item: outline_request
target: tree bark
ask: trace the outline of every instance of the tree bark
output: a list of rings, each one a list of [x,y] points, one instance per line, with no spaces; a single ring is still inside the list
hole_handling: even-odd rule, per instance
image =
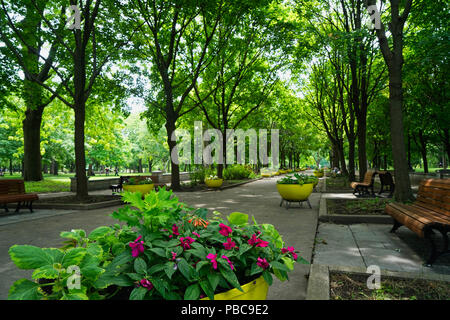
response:
[[[36,107],[33,109],[28,107],[25,113],[25,118],[23,121],[24,147],[24,181],[40,181],[43,179],[42,170],[42,162],[40,146],[40,133],[42,118],[43,108]]]
[[[423,135],[423,130],[419,130],[418,136],[419,138],[419,143],[420,141],[419,147],[423,161],[424,173],[428,173],[429,172],[428,167],[427,155],[426,140],[424,136]]]
[[[180,182],[178,158],[178,156],[175,160],[172,153],[176,145],[176,141],[172,141],[171,137],[176,128],[175,125],[175,121],[177,120],[173,120],[173,118],[168,117],[167,121],[166,122],[166,126],[168,141],[170,155],[171,171],[171,189],[176,191],[181,189],[180,188]]]
[[[414,199],[411,188],[407,159],[405,149],[405,145],[402,108],[403,95],[402,88],[402,62],[396,60],[389,69],[389,83],[390,105],[390,117],[391,137],[392,153],[394,164],[394,170],[396,187],[394,196],[396,201],[405,202]]]
[[[391,50],[383,24],[381,22],[381,27],[376,29],[376,32],[382,54],[388,68],[389,76],[389,93],[390,115],[391,140],[392,154],[394,165],[395,184],[396,183],[394,196],[395,200],[401,202],[406,202],[414,199],[412,192],[409,175],[405,146],[402,109],[403,99],[402,80],[403,52],[403,28],[410,11],[412,4],[412,0],[408,0],[404,1],[404,10],[400,16],[399,8],[400,0],[390,0],[391,4],[391,20],[389,26],[390,32],[392,36],[392,43],[393,49]],[[365,1],[367,5],[371,5],[376,4],[374,0]]]

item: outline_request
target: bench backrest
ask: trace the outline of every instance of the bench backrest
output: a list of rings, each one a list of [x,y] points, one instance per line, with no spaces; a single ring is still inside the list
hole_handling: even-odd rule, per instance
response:
[[[24,181],[19,179],[1,179],[0,182],[0,195],[3,194],[3,195],[8,194],[24,194],[25,192],[25,188]]]
[[[426,179],[421,182],[419,188],[418,195],[415,203],[423,207],[432,209],[446,215],[450,216],[450,179]]]
[[[364,178],[363,183],[370,184],[371,184],[374,177],[375,171],[373,170],[368,170],[365,174]]]

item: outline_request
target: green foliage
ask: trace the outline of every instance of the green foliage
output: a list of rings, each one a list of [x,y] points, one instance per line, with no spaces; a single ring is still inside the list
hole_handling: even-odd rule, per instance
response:
[[[80,229],[67,232],[61,232],[60,236],[66,239],[66,244],[62,249],[50,248],[41,248],[29,245],[13,245],[9,250],[9,254],[12,260],[18,268],[26,270],[34,270],[31,277],[34,281],[23,279],[16,281],[10,288],[8,299],[15,300],[32,300],[43,299],[52,300],[59,299],[63,300],[70,299],[80,300],[97,299],[108,299],[108,292],[101,289],[106,288],[105,283],[109,285],[105,279],[113,273],[112,268],[118,264],[118,260],[127,261],[127,257],[121,256],[125,249],[124,243],[131,240],[134,236],[130,229],[116,225],[112,227],[98,227],[87,236],[85,231]],[[79,287],[70,285],[75,284],[74,277],[79,279]],[[111,284],[121,281],[110,279]],[[79,278],[75,271],[79,269]]]
[[[144,179],[137,177],[132,177],[122,183],[125,185],[137,185],[152,184],[153,182],[151,178],[144,178]]]
[[[311,176],[304,174],[300,174],[296,173],[292,176],[288,175],[285,177],[277,181],[278,184],[297,184],[301,185],[306,184],[316,184],[318,183],[318,179],[317,177]]]
[[[290,246],[285,250],[283,240],[273,225],[266,224],[258,225],[253,217],[253,224],[249,224],[248,214],[237,212],[230,214],[225,221],[219,217],[201,224],[197,222],[205,218],[206,210],[188,208],[164,188],[157,192],[152,190],[143,200],[140,193],[123,193],[123,200],[131,205],[114,212],[112,217],[126,223],[123,227],[117,224],[111,227],[101,226],[88,233],[81,229],[61,232],[60,236],[66,239],[64,248],[40,248],[28,245],[14,245],[9,250],[11,259],[19,269],[33,270],[32,280],[20,279],[10,288],[9,299],[107,299],[124,290],[130,290],[129,300],[162,299],[172,300],[177,299],[196,300],[205,295],[214,300],[214,294],[234,288],[242,290],[241,285],[262,276],[270,285],[273,281],[272,274],[284,282],[288,277],[288,272],[293,270],[293,263],[301,260]],[[75,266],[80,269],[79,288],[69,288],[73,275],[70,270]]]
[[[251,167],[247,165],[235,164],[236,165],[231,165],[226,167],[223,171],[223,175],[224,179],[229,180],[235,180],[253,178],[256,176]]]

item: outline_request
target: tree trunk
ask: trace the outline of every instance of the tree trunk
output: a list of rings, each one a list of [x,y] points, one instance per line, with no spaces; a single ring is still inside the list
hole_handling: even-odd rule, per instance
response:
[[[138,172],[141,173],[143,172],[142,159],[139,159],[138,162]]]
[[[51,174],[54,175],[58,175],[58,165],[57,160],[56,162],[53,158],[51,164]]]
[[[348,138],[349,147],[348,156],[349,162],[348,166],[349,180],[352,181],[356,181],[355,172],[355,140],[350,138]]]
[[[77,186],[77,198],[82,199],[87,198],[88,194],[86,171],[85,146],[85,107],[83,102],[83,106],[77,106],[77,110],[75,112],[75,166]]]
[[[420,144],[419,147],[422,157],[423,163],[424,173],[428,173],[428,166],[427,155],[426,140],[424,136],[423,135],[423,130],[419,130],[419,131],[418,135]]]
[[[358,142],[358,157],[359,171],[359,175],[360,181],[362,181],[367,170],[367,166],[366,143],[366,112],[362,112],[363,107],[362,109],[361,107],[361,112],[358,117],[358,126],[357,130]]]
[[[42,115],[44,108],[35,107],[34,109],[28,107],[25,113],[25,118],[23,121],[24,147],[24,181],[40,181],[43,179],[42,170],[42,163],[40,145],[40,132],[42,119]]]
[[[180,180],[179,171],[178,156],[174,154],[172,154],[173,151],[176,146],[176,141],[172,141],[171,136],[172,138],[172,135],[175,130],[175,122],[177,121],[170,118],[168,118],[166,122],[166,126],[168,141],[170,157],[171,169],[171,189],[176,191],[181,189],[180,188]]]
[[[394,60],[389,70],[390,117],[391,137],[392,153],[394,164],[394,171],[396,187],[394,196],[396,201],[405,202],[414,199],[411,188],[410,180],[409,176],[407,159],[405,150],[402,107],[403,98],[402,85],[402,62]]]
[[[348,176],[348,172],[345,160],[345,157],[343,145],[343,141],[341,140],[337,148],[339,160],[340,162],[340,168],[343,175]]]

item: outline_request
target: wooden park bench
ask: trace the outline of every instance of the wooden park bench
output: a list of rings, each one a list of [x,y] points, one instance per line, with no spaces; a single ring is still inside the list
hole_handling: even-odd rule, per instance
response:
[[[25,206],[33,213],[32,202],[39,199],[37,193],[26,193],[25,188],[24,181],[19,179],[6,179],[4,180],[0,180],[0,204],[4,205],[5,212],[8,212],[7,203],[17,203],[17,206],[15,212],[19,212],[21,206]]]
[[[437,170],[436,173],[438,173],[440,178],[440,179],[444,179],[444,175],[446,175],[450,176],[450,170],[448,169],[440,169],[442,170]]]
[[[110,185],[110,189],[111,189],[113,193],[116,192],[122,192],[123,190],[123,183],[127,181],[131,178],[135,178],[136,180],[140,180],[149,178],[153,181],[154,187],[157,190],[167,185],[159,182],[158,176],[154,175],[150,175],[152,176],[120,176],[119,182],[118,184]]]
[[[376,173],[377,172],[373,170],[369,170],[365,173],[364,180],[361,182],[351,182],[350,186],[353,188],[353,193],[354,195],[357,191],[360,196],[361,196],[365,194],[369,194],[374,195],[374,190],[373,188],[374,184],[374,180]]]
[[[450,229],[450,179],[429,179],[421,181],[416,201],[412,204],[388,203],[384,211],[393,217],[394,223],[391,232],[395,232],[400,226],[404,225],[419,236],[429,240],[431,244],[431,253],[425,264],[429,267],[441,255],[450,253],[448,246],[448,238],[447,234]],[[444,243],[443,250],[439,251],[433,238],[434,230],[440,232],[442,235]]]
[[[387,171],[379,171],[375,172],[378,173],[381,185],[381,187],[379,193],[380,194],[382,194],[384,191],[384,187],[387,186],[389,187],[389,197],[392,197],[393,194],[395,189],[395,186],[392,175]]]

